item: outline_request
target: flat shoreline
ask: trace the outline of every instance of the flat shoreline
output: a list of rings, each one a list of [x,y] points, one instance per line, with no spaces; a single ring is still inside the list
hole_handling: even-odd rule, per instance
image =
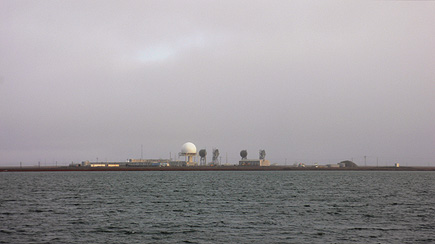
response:
[[[281,166],[269,166],[265,167],[253,166],[204,166],[180,167],[83,167],[57,166],[47,166],[41,167],[35,166],[33,167],[0,167],[0,172],[45,172],[68,171],[435,171],[435,167],[414,166],[406,167],[375,167],[333,168],[322,167],[317,168],[313,167],[303,167]]]

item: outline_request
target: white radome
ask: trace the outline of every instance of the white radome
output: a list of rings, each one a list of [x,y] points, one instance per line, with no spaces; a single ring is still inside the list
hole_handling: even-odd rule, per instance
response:
[[[188,142],[184,144],[183,145],[181,149],[181,153],[186,154],[196,154],[197,150],[195,145],[193,143],[189,142]]]

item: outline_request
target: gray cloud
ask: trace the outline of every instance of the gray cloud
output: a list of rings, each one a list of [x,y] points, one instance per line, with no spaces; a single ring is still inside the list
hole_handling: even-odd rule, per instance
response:
[[[265,1],[206,2],[196,1],[41,1],[1,1],[0,6],[0,103],[0,156],[2,165],[13,165],[21,161],[33,164],[40,160],[65,162],[100,159],[117,160],[140,156],[140,145],[144,144],[144,155],[151,158],[166,157],[177,152],[185,141],[192,141],[200,148],[218,147],[223,155],[227,152],[230,162],[237,162],[240,149],[248,149],[249,156],[256,157],[260,148],[266,149],[268,158],[277,163],[301,161],[312,162],[332,162],[353,158],[358,164],[366,154],[372,164],[378,156],[382,164],[398,162],[402,164],[423,165],[434,162],[435,128],[435,73],[433,67],[435,60],[435,18],[433,14],[435,6],[432,2],[371,2]]]

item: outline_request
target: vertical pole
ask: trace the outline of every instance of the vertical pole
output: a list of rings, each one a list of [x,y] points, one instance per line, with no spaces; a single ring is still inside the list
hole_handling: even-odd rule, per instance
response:
[[[367,166],[366,161],[366,157],[368,156],[364,156],[364,162],[365,168]]]
[[[141,144],[141,162],[143,158],[143,144]]]

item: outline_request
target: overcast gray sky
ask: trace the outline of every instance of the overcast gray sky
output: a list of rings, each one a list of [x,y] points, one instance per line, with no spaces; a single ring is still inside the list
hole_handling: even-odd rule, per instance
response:
[[[258,149],[264,149],[272,163],[334,163],[347,159],[363,165],[363,156],[367,156],[367,164],[391,165],[396,162],[407,165],[435,165],[435,1],[140,1],[30,1],[0,0],[0,165],[26,165],[80,162],[85,160],[116,161],[141,157],[141,144],[145,158],[166,158],[179,152],[183,143],[191,141],[200,149],[206,147],[210,158],[212,147],[219,148],[223,162],[227,154],[230,163],[238,162],[240,149],[248,149],[248,158],[258,158]]]

